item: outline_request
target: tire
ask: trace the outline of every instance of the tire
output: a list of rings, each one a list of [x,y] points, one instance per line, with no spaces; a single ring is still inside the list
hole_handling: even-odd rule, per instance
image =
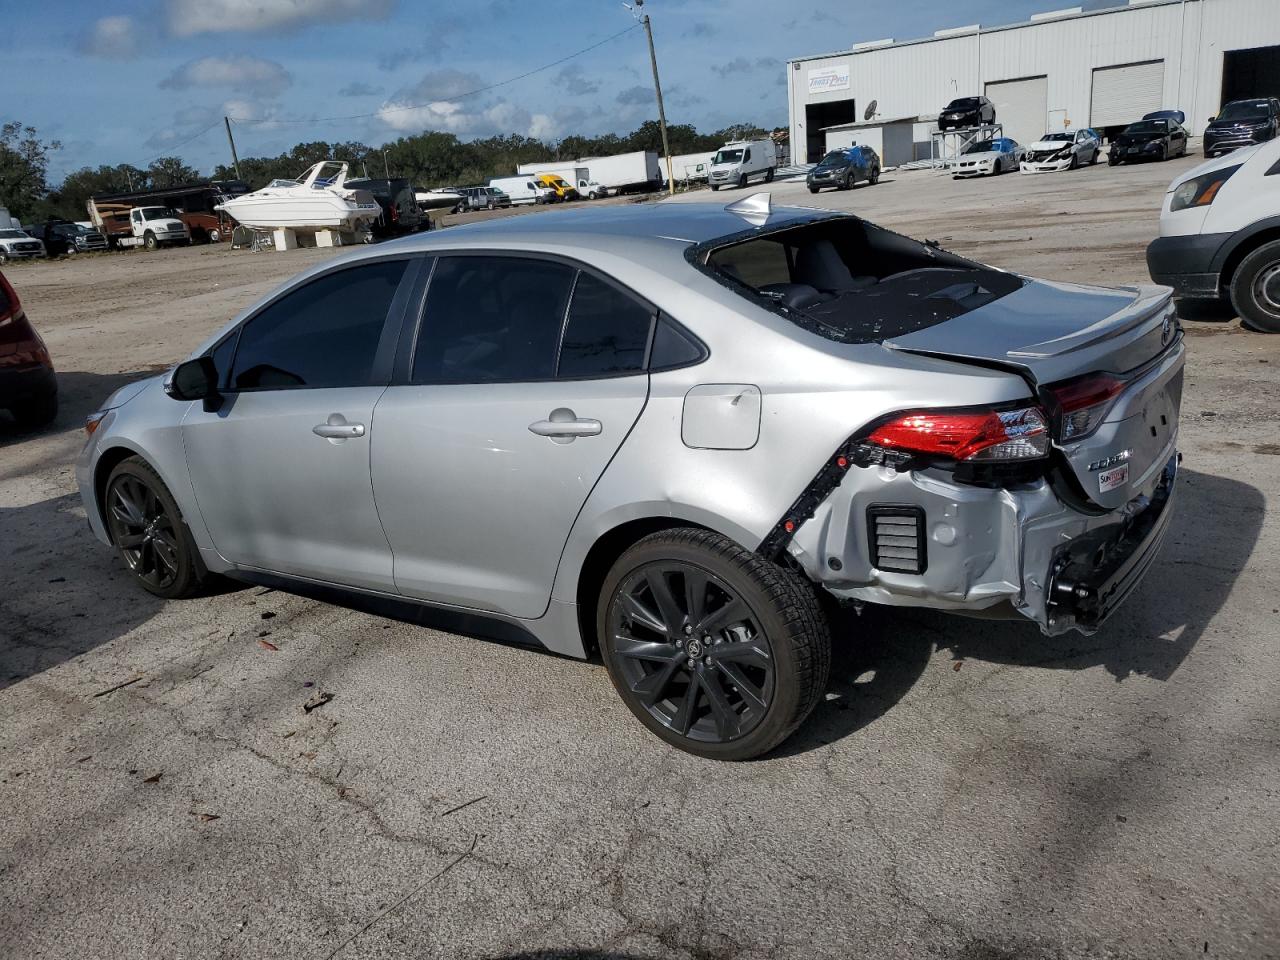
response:
[[[29,430],[44,427],[55,420],[58,412],[58,398],[56,392],[42,396],[25,400],[18,403],[11,407],[10,411],[20,427]]]
[[[748,176],[744,173],[739,176],[736,186],[740,189],[745,189],[748,185]]]
[[[149,251],[154,251],[158,248],[159,243],[154,233],[146,232],[144,240],[144,246]]]
[[[869,179],[869,184],[874,186],[878,183],[880,176],[880,169],[877,167],[873,168],[872,173]]]
[[[714,184],[710,186],[710,189],[714,192],[719,190],[719,185]]]
[[[775,168],[768,168],[765,178],[765,182],[769,183],[773,182],[775,175]]]
[[[1100,148],[1095,148],[1091,154],[1090,165],[1096,165],[1100,158]]]
[[[820,188],[813,186],[809,186],[808,191],[812,194],[817,194]]]
[[[771,562],[710,530],[683,529],[656,533],[637,542],[618,559],[604,581],[598,603],[597,623],[602,655],[615,689],[639,721],[666,743],[698,756],[723,760],[745,760],[772,750],[798,728],[825,692],[830,669],[831,636],[814,588],[801,575]],[[701,598],[694,601],[694,584],[701,582]]]
[[[126,567],[139,585],[154,595],[168,599],[191,597],[200,591],[207,574],[176,502],[159,476],[142,457],[133,456],[123,461],[112,470],[105,488],[103,510],[109,535]],[[139,545],[126,547],[122,544],[136,539]]]
[[[0,265],[8,263],[9,259],[8,252],[4,248],[0,248]]]
[[[207,231],[207,242],[211,244],[220,242],[222,238],[220,230],[216,229]]]
[[[1168,145],[1162,145],[1159,157],[1159,161],[1164,162],[1170,159],[1169,154]]]
[[[1246,326],[1260,333],[1280,333],[1280,240],[1274,240],[1264,244],[1246,256],[1236,269],[1230,284],[1230,296],[1232,304]]]
[[[1078,154],[1072,153],[1070,160],[1068,169],[1073,170],[1077,169],[1079,165]]]
[[[855,185],[856,181],[851,173],[847,173],[844,177],[837,185],[838,190],[846,191],[850,189]]]
[[[1108,164],[1113,167],[1118,166],[1121,162],[1117,156],[1109,155],[1108,160]]]

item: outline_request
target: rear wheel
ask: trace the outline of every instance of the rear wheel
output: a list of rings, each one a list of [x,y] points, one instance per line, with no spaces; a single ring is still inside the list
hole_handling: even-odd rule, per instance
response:
[[[879,167],[874,167],[869,178],[869,182],[872,186],[877,184],[880,176],[880,171]]]
[[[698,756],[739,761],[767,752],[788,737],[809,714],[825,690],[830,667],[831,642],[828,625],[812,586],[797,574],[766,560],[713,531],[680,530],[656,533],[638,542],[619,558],[602,586],[597,623],[603,657],[612,681],[626,705],[649,730],[668,743]]]
[[[1230,293],[1233,305],[1245,324],[1254,330],[1265,333],[1280,333],[1280,239],[1265,244],[1246,256],[1237,268],[1231,282]]]
[[[194,595],[200,588],[205,574],[193,542],[176,503],[159,476],[141,457],[130,457],[113,468],[107,483],[104,499],[104,511],[110,537],[130,572],[143,588],[157,596],[173,599]]]
[[[775,175],[775,168],[770,167],[767,171],[765,179],[765,183],[769,183],[773,182]]]

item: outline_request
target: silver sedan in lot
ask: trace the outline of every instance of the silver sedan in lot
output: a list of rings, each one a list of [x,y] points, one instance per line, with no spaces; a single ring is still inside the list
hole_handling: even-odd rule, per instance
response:
[[[771,209],[764,194],[731,205],[665,204],[557,212],[459,227],[351,253],[310,270],[246,310],[168,374],[122,388],[91,416],[77,474],[92,533],[117,549],[142,588],[169,599],[192,595],[214,574],[452,620],[471,632],[517,635],[574,658],[598,650],[623,701],[652,733],[693,754],[741,760],[778,746],[825,693],[832,643],[821,597],[1023,619],[1048,633],[1095,630],[1137,584],[1155,555],[1171,515],[1184,348],[1166,287],[1104,289],[1028,279],[981,265],[850,216],[806,208]]]

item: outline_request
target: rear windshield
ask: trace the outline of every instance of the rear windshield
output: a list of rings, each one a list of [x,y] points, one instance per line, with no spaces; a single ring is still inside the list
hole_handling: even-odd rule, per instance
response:
[[[1014,292],[1024,284],[1019,277],[988,268],[852,217],[839,217],[784,229],[710,249],[704,264],[714,275],[748,299],[773,309],[805,328],[841,342],[877,342],[920,330],[959,317]]]

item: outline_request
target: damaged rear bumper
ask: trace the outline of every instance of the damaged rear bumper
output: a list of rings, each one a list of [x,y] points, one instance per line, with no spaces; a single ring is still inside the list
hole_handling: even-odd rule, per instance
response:
[[[1157,553],[1171,518],[1177,456],[1171,445],[1154,464],[1137,495],[1120,509],[1093,515],[1065,503],[1046,479],[1010,488],[988,488],[957,483],[946,471],[931,469],[900,472],[888,466],[852,469],[787,543],[786,550],[812,579],[838,598],[899,606],[926,607],[979,616],[1032,619],[1046,634],[1055,635],[1075,629],[1088,634],[1097,629],[1136,587]],[[885,569],[898,563],[887,544],[903,544],[906,570]]]

